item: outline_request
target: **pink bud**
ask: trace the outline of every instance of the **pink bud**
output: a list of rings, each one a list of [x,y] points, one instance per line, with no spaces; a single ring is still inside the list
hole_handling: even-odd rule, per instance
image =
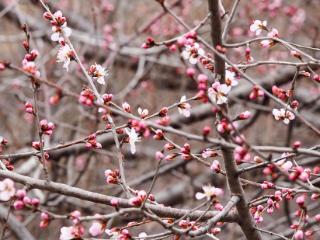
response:
[[[195,69],[193,68],[188,68],[186,72],[186,74],[190,77],[192,77],[195,73]]]
[[[300,230],[296,231],[296,233],[294,235],[294,239],[297,240],[303,240],[304,238],[304,232],[301,230]]]
[[[26,195],[26,191],[24,189],[20,189],[19,190],[18,189],[16,193],[17,199],[18,197],[21,201]]]
[[[158,151],[157,151],[155,155],[156,160],[160,161],[161,160],[163,159],[164,155],[162,152]]]
[[[113,198],[113,200],[112,198],[110,202],[113,207],[117,207],[119,204],[119,200],[115,198]]]
[[[14,202],[13,206],[15,210],[19,210],[23,209],[25,205],[23,204],[25,203],[19,200],[18,200]]]
[[[251,117],[251,112],[249,111],[244,111],[246,112],[242,112],[239,116],[240,121],[241,120],[245,120]]]
[[[34,207],[38,207],[40,203],[39,199],[35,198],[34,197],[31,201],[31,203]]]

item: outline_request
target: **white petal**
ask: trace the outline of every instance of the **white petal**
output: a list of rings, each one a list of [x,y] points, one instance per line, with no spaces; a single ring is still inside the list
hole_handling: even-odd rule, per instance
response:
[[[207,196],[203,193],[199,192],[197,192],[195,196],[197,200],[200,200],[206,197]]]
[[[97,80],[98,83],[102,85],[105,85],[105,82],[104,77],[99,77]]]
[[[225,85],[227,84],[223,84],[218,87],[218,91],[226,95],[227,94],[230,92],[231,88],[232,87]]]
[[[135,154],[136,151],[136,147],[134,142],[130,142],[130,149],[132,154]]]
[[[228,100],[228,98],[224,96],[218,96],[217,99],[217,103],[218,105],[226,103]]]
[[[60,33],[58,32],[54,32],[51,36],[51,40],[54,41],[58,41],[60,37]]]
[[[185,117],[190,117],[191,114],[189,110],[187,109],[183,109],[182,112]]]
[[[191,57],[190,56],[189,61],[190,63],[194,65],[198,62],[197,58]]]
[[[72,31],[69,27],[65,27],[64,29],[63,27],[63,30],[65,37],[69,37],[71,35]]]
[[[205,51],[201,48],[198,49],[198,54],[202,56],[206,55],[205,54]]]
[[[282,121],[286,124],[289,124],[290,120],[287,118],[286,118]]]
[[[186,50],[184,50],[181,55],[183,55],[181,56],[185,59],[189,59],[190,55],[190,52]]]

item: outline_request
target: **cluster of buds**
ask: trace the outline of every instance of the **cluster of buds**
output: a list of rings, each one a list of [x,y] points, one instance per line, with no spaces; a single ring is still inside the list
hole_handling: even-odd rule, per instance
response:
[[[163,140],[164,138],[164,134],[162,130],[158,129],[155,131],[155,136],[154,134],[153,139],[158,140]]]
[[[151,37],[147,37],[146,42],[142,44],[142,46],[141,47],[145,49],[151,48],[151,47],[155,46],[155,42],[153,38]]]
[[[119,229],[115,228],[111,229],[106,229],[106,233],[110,238],[108,239],[115,239],[124,240],[128,240],[132,239],[132,237],[130,233],[127,229],[123,229],[119,231]]]
[[[21,210],[26,207],[32,208],[36,208],[38,207],[40,203],[39,199],[35,198],[29,198],[27,195],[25,190],[23,189],[19,189],[21,190],[17,190],[16,195],[15,193],[16,198],[13,204],[14,209],[17,210]]]
[[[97,142],[96,135],[97,134],[92,134],[86,139],[86,144],[84,145],[88,148],[97,149],[103,148],[102,147],[101,143]]]
[[[146,202],[147,194],[144,190],[139,190],[141,191],[137,191],[134,193],[136,196],[129,199],[129,203],[133,206],[139,207],[145,200]],[[148,197],[148,200],[153,201],[156,199],[154,197],[151,193]]]
[[[168,126],[170,123],[170,116],[169,118],[168,113],[169,111],[167,107],[163,107],[159,112],[160,119],[159,119],[155,122],[157,122],[157,124],[164,126]]]
[[[144,121],[141,121],[133,119],[131,120],[130,120],[128,124],[132,127],[130,128],[134,128],[137,133],[142,136],[146,138],[150,136],[151,135],[150,128],[146,125]]]
[[[185,143],[181,149],[181,151],[180,149],[182,159],[187,160],[191,160],[192,158],[191,153],[191,149],[190,144],[186,143]]]
[[[264,208],[262,205],[257,205],[259,206],[250,209],[250,210],[253,215],[253,217],[255,221],[257,224],[262,222],[263,220],[263,219],[262,215],[265,209]]]
[[[58,41],[62,39],[60,38],[69,37],[71,34],[71,30],[68,26],[67,28],[67,22],[65,17],[63,16],[61,11],[58,11],[53,14],[52,14],[49,12],[45,12],[43,15],[44,18],[50,21],[50,22],[52,26],[52,31],[51,40],[54,41]]]
[[[289,97],[291,97],[293,93],[292,92],[291,90],[285,90],[274,85],[272,88],[272,91],[273,95],[274,95],[283,101],[287,101]]]
[[[292,172],[290,173],[289,178],[290,180],[294,181],[298,179],[299,179],[304,182],[307,182],[310,178],[311,173],[311,169],[308,168],[304,169],[303,167],[299,166],[292,168]]]
[[[270,182],[266,181],[262,181],[264,182],[260,184],[261,188],[264,189],[273,189],[274,188],[274,184]]]
[[[26,54],[22,62],[22,67],[24,71],[36,77],[40,77],[40,72],[37,68],[36,63],[35,65],[35,60],[39,54],[40,53],[36,50],[32,50],[31,52]]]
[[[25,112],[30,114],[34,114],[34,109],[32,104],[28,102],[26,102],[25,105]]]
[[[197,230],[198,228],[198,226],[197,226],[195,221],[184,220],[180,220],[178,224],[180,228],[184,229],[188,229],[191,228],[191,230]]]
[[[276,191],[274,195],[275,196],[273,196],[269,198],[268,197],[267,204],[267,213],[272,214],[274,211],[274,209],[279,209],[280,207],[280,203],[282,200],[282,195],[281,191]]]
[[[39,123],[42,134],[48,135],[48,136],[52,135],[53,131],[55,127],[55,125],[51,122],[49,122],[45,119],[44,119],[39,122],[41,123]]]
[[[79,103],[80,103],[85,106],[93,106],[95,98],[95,96],[92,90],[88,89],[85,89],[81,91],[79,99]]]
[[[213,150],[208,148],[209,149],[205,149],[202,153],[202,156],[204,159],[212,157],[214,157],[218,156],[218,153],[217,152]]]
[[[204,103],[208,101],[207,94],[208,83],[208,79],[207,75],[203,74],[199,74],[197,78],[197,83],[198,91],[197,95],[199,99],[201,99]]]
[[[243,163],[245,162],[249,162],[251,158],[251,155],[249,151],[246,147],[241,146],[237,146],[234,151],[234,156],[235,160],[238,165]]]
[[[249,95],[249,99],[252,100],[256,100],[264,96],[264,92],[261,90],[259,86],[255,85]]]
[[[119,183],[120,173],[119,175],[119,170],[115,169],[117,170],[106,169],[108,170],[105,171],[106,183],[111,184],[117,184]]]
[[[103,93],[102,98],[104,102],[104,104],[108,105],[112,100],[113,99],[113,95],[111,94],[104,94]]]
[[[224,119],[221,119],[219,123],[217,125],[217,130],[218,132],[223,134],[226,133],[230,133],[233,129],[232,125],[231,124],[227,119],[223,118]]]

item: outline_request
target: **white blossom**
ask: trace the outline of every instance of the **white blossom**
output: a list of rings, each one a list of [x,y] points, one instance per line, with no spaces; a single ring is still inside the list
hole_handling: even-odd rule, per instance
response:
[[[219,196],[223,194],[223,190],[219,188],[218,188],[208,185],[209,186],[204,186],[202,187],[203,191],[203,193],[201,192],[197,192],[195,196],[197,200],[200,200],[204,198],[208,198],[206,199],[209,200],[214,197]]]
[[[250,30],[251,32],[255,32],[256,36],[260,35],[262,31],[263,30],[267,30],[267,21],[265,21],[255,20],[253,24],[250,25]]]
[[[276,120],[282,120],[285,124],[289,124],[290,120],[294,120],[295,119],[295,115],[290,111],[283,108],[281,109],[273,109],[273,111],[272,112]]]
[[[231,86],[229,86],[225,84],[220,84],[219,82],[215,82],[208,90],[208,96],[212,102],[218,104],[218,105],[222,104],[227,103],[228,99],[227,96],[231,89]]]
[[[0,181],[0,201],[7,201],[11,199],[11,197],[13,197],[15,193],[15,190],[14,183],[11,179],[7,178],[2,181]]]
[[[108,74],[108,72],[105,68],[98,64],[93,64],[95,65],[90,66],[89,73],[95,81],[96,80],[99,84],[104,85],[105,85],[105,78]]]
[[[135,154],[136,150],[136,148],[135,143],[140,141],[141,140],[137,133],[136,132],[134,128],[131,128],[131,130],[127,128],[125,130],[128,136],[129,136],[129,140],[130,148],[132,154]]]
[[[75,238],[73,227],[72,226],[70,227],[62,227],[60,230],[60,238],[58,239],[63,240],[71,240]]]
[[[61,38],[66,37],[66,38],[70,36],[72,31],[68,26],[67,28],[67,22],[65,22],[60,26],[52,26],[52,32],[53,32],[51,36],[51,40],[54,41],[59,41]],[[63,18],[62,13],[61,11],[58,11],[53,14],[54,19],[59,19]]]
[[[178,110],[180,114],[184,115],[186,117],[190,117],[191,112],[190,114],[191,105],[190,104],[186,102],[186,96],[182,96],[180,100],[180,102],[178,106]]]
[[[205,54],[204,50],[202,49],[198,43],[194,43],[191,47],[191,45],[187,45],[185,49],[182,53],[182,57],[187,60],[192,64],[196,64],[198,61],[198,57],[200,56],[204,56]]]
[[[58,51],[57,58],[57,62],[61,62],[63,63],[63,67],[68,71],[68,67],[71,61],[71,59],[73,56],[73,52],[69,45],[65,44],[66,45],[61,46],[59,50]]]
[[[234,72],[226,70],[225,77],[225,82],[226,82],[228,86],[236,86],[238,85],[238,81],[236,80],[236,76]]]

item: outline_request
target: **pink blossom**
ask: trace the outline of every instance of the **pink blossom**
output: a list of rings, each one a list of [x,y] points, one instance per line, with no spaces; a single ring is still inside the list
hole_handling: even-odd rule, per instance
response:
[[[89,229],[89,233],[94,237],[98,236],[104,233],[104,224],[100,223],[102,222],[95,221],[95,223],[94,221]]]

